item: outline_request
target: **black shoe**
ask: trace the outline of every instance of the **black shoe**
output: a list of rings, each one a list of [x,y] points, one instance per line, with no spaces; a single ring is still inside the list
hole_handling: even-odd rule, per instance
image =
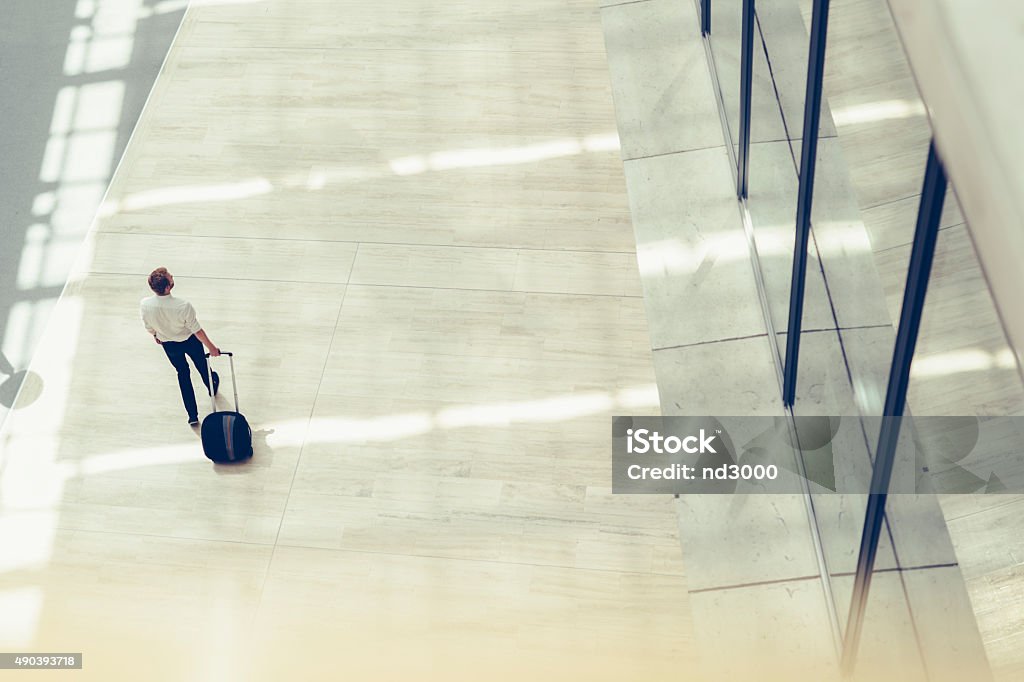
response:
[[[198,427],[199,423],[198,417],[194,416],[190,416],[188,419],[189,426],[194,428],[194,427]]]
[[[216,396],[218,393],[220,381],[218,372],[213,372],[213,391],[212,395]]]

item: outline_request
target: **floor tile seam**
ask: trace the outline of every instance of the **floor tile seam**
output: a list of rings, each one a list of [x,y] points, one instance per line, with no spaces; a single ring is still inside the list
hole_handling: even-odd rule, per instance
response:
[[[810,575],[799,575],[792,577],[766,580],[747,582],[749,583],[732,583],[719,586],[691,589],[687,591],[689,595],[731,591],[741,589],[770,586],[795,582],[804,582],[818,580],[822,577],[818,574],[812,574]]]
[[[876,250],[873,251],[874,254],[887,254],[898,249],[903,249],[912,246],[913,242],[902,243]],[[938,230],[940,232],[960,227],[964,227],[967,225],[965,221],[940,227]]]
[[[608,542],[617,539],[621,534],[602,532],[600,536],[596,535],[597,529],[585,528],[584,531],[594,531],[594,536],[588,533],[578,537],[568,531],[575,531],[578,524],[567,522],[563,524],[540,524],[541,529],[549,529],[556,525],[564,532],[550,533],[545,532],[526,533],[522,527],[515,532],[490,537],[501,542],[512,540],[540,540],[561,543],[566,546],[584,543],[591,545],[598,545],[602,548],[661,551],[674,551],[679,539],[666,535],[658,536],[622,535],[627,540]],[[501,527],[491,524],[473,524],[473,530],[482,531],[498,531]],[[532,527],[527,516],[514,519],[515,523],[524,525],[526,530]],[[402,520],[404,516],[385,517],[380,520]],[[403,527],[403,530],[411,530],[413,526]],[[424,523],[436,521],[433,519],[426,519]],[[292,543],[301,543],[301,540],[293,540]],[[635,528],[643,528],[640,524]],[[461,532],[458,537],[463,538]]]
[[[249,540],[240,540],[191,535],[170,535],[163,533],[150,533],[138,531],[98,529],[67,526],[58,522],[55,530],[84,534],[112,535],[130,537],[154,538],[168,540],[178,540],[188,542],[203,542],[264,547],[269,549],[273,547],[271,542],[257,542]],[[154,510],[150,508],[143,508],[142,511],[174,511],[172,510]],[[138,510],[138,507],[131,507],[132,510]],[[268,518],[275,514],[267,514]]]
[[[722,343],[766,337],[768,332],[750,334],[732,337],[726,337],[703,341],[652,348],[652,351],[673,350]],[[829,332],[836,332],[892,328],[892,324],[873,324],[871,325],[858,325],[833,327],[802,329],[801,334]],[[778,331],[776,336],[785,336],[787,331]]]
[[[529,164],[537,166],[542,164],[573,161],[583,158],[595,159],[608,165],[593,164],[599,171],[610,174],[618,168],[613,159],[601,156],[620,151],[616,147],[553,155],[525,162],[510,162],[481,165],[456,166],[437,170],[425,170],[409,175],[400,175],[393,172],[331,183],[326,186],[340,189],[345,185],[367,184],[384,180],[402,181],[412,179],[416,176],[437,177],[443,174],[453,175],[460,172],[477,172],[495,175],[506,168],[516,171]],[[229,145],[239,159],[250,161],[243,152],[271,150],[278,152],[308,151],[315,143],[317,155],[304,158],[303,162],[326,164],[339,161],[340,156],[350,154],[349,150],[383,152],[379,147],[359,146],[340,142],[323,141],[308,142],[283,139],[276,141],[265,141],[255,140],[250,137],[240,136],[218,140],[217,144]],[[453,135],[458,135],[497,138],[530,138],[522,142],[523,146],[586,136],[591,133],[579,134],[580,127],[577,121],[566,121],[567,125],[560,130],[552,126],[550,118],[544,119],[539,115],[530,117],[522,116],[517,119],[538,127],[525,132],[508,133],[498,129],[471,130],[463,129]],[[163,107],[160,114],[153,114],[164,118],[155,118],[152,125],[159,133],[165,128],[181,128],[181,116],[194,114],[197,108],[192,101],[182,105],[168,105]],[[328,105],[311,105],[291,109],[309,116],[331,113],[337,114],[337,107]],[[204,111],[213,110],[218,116],[234,114],[250,110],[250,108],[237,105],[211,105],[202,107]],[[295,192],[327,194],[322,190],[313,190],[295,182],[275,187],[276,191],[285,190]],[[147,215],[154,207],[128,209],[110,215]],[[614,123],[598,119],[598,112],[594,112],[594,119],[582,123],[605,126],[601,132],[609,132]],[[208,141],[192,138],[184,138],[179,143],[199,148],[207,147]],[[382,169],[389,167],[385,161],[375,159],[359,165],[359,169],[366,170],[372,164]],[[601,190],[563,190],[579,194],[606,194]],[[158,163],[164,159],[142,155],[137,161]],[[397,140],[392,136],[391,141],[409,144],[422,142],[415,139]],[[418,135],[421,131],[403,130],[402,134]],[[570,115],[583,112],[577,110],[561,110]],[[525,192],[548,191],[535,189],[518,188]],[[156,204],[155,209],[167,205],[178,206],[182,204]],[[211,155],[204,157],[219,161],[218,157]],[[423,121],[417,120],[410,125],[419,125]],[[147,191],[154,188],[145,186],[142,191]],[[442,139],[435,136],[430,141]],[[417,156],[414,152],[405,156]],[[218,184],[214,178],[210,184]],[[541,130],[546,123],[549,128]],[[601,114],[600,119],[608,118]],[[525,171],[519,174],[526,177]],[[432,150],[442,152],[451,150]],[[256,194],[255,199],[263,195]],[[444,101],[438,104],[449,104]]]
[[[908,195],[893,199],[889,199],[879,202],[859,207],[862,213],[873,209],[880,208],[911,199],[920,197],[920,191]]]
[[[598,7],[602,11],[606,9],[625,6],[645,3],[647,2],[651,2],[651,0],[625,0],[621,2],[615,2]]]
[[[391,242],[344,239],[316,239],[298,238],[202,234],[201,235],[151,232],[97,230],[97,234],[122,236],[123,235],[154,237],[166,237],[186,239],[219,239],[244,241],[248,240],[257,241],[340,244],[375,246],[406,246],[418,248],[448,248],[494,250],[534,251],[558,253],[582,253],[624,255],[636,255],[636,251],[566,248],[549,248],[529,246],[495,246],[468,244],[449,244],[425,242]]]
[[[1014,499],[1010,500],[1006,500],[986,508],[954,516],[944,516],[947,526],[952,526],[958,522],[975,516],[980,514],[984,514],[1016,504],[1024,504],[1024,499]],[[1007,496],[1017,496],[1011,494]]]
[[[453,359],[461,359],[491,363],[504,361],[521,366],[547,365],[553,362],[565,363],[584,354],[580,349],[566,348],[558,350],[543,350],[544,355],[513,355],[507,354],[489,355],[463,351],[459,352],[446,352],[432,351],[428,353],[418,353],[414,351],[389,351],[386,357],[405,359],[421,357],[432,362],[449,361]],[[320,392],[324,397],[348,399],[372,399],[374,394],[362,392],[339,392],[328,389]],[[595,358],[600,361],[613,361],[613,357],[603,354],[599,355],[590,352],[584,362],[592,362]],[[466,403],[447,399],[434,400],[445,407],[463,407]],[[520,402],[524,399],[519,397],[507,397],[497,402]],[[358,349],[350,352],[353,357],[364,358],[363,349]],[[551,398],[550,394],[525,399],[527,401]],[[615,415],[584,415],[592,419],[603,417],[610,418]],[[523,422],[515,426],[525,428],[529,423]],[[375,358],[380,353],[374,353]],[[580,419],[585,417],[574,417]]]
[[[650,526],[655,521],[674,522],[674,511],[652,508],[648,510],[618,512],[559,507],[536,508],[526,505],[519,507],[499,502],[482,503],[477,506],[448,506],[441,509],[426,510],[416,505],[402,506],[412,501],[368,496],[363,496],[306,489],[303,493],[347,506],[331,510],[343,513],[358,512],[380,517],[395,518],[408,514],[427,516],[457,523],[489,524],[494,523],[530,523],[548,528],[569,527],[591,530],[609,536],[657,538],[675,540],[677,533],[674,528]],[[426,473],[398,475],[397,481],[405,482],[406,478],[440,484],[456,480],[517,485],[538,485],[531,479],[490,478]],[[611,489],[599,484],[565,483],[571,487]],[[388,470],[370,470],[366,474],[376,479],[393,473]],[[286,508],[285,513],[309,513],[313,508]],[[352,469],[341,470],[343,474],[361,472],[359,465],[353,465]],[[641,531],[643,535],[617,532],[620,529]],[[370,500],[381,504],[372,508],[364,507]],[[551,488],[560,487],[562,483],[544,484]],[[436,504],[444,501],[431,498],[428,502]],[[602,416],[610,419],[611,414]],[[331,473],[339,471],[331,468]]]
[[[788,137],[784,140],[758,141],[751,140],[751,144],[758,144],[764,142],[789,142],[791,143],[798,142],[802,143],[802,130],[800,134],[792,137]],[[830,134],[818,134],[818,140],[838,140],[840,136],[836,133]]]
[[[724,150],[726,145],[722,144],[715,144],[691,148],[679,149],[638,156],[626,157],[622,157],[623,164],[652,159],[676,155],[681,155],[691,153],[721,149]],[[648,2],[652,0],[640,0],[643,2]]]
[[[541,295],[569,297],[586,297],[637,300],[642,300],[643,296],[639,294],[609,294],[586,292],[545,291],[527,290],[515,290],[507,288],[446,287],[440,286],[416,285],[393,283],[374,283],[350,282],[346,288],[368,287],[441,291],[481,292],[485,293],[506,294]]]
[[[1017,562],[1019,563],[1010,564],[980,572],[972,573],[969,578],[965,573],[964,578],[965,585],[974,584],[982,584],[992,590],[992,586],[989,581],[993,578],[1004,580],[1008,577],[1012,579],[1015,586],[1020,584],[1020,580],[1021,569],[1024,568],[1024,562]]]
[[[296,280],[288,279],[236,277],[188,274],[190,280],[234,281],[241,282],[252,282],[272,284],[302,284],[334,286],[346,287],[346,282],[340,281],[310,280]],[[87,275],[119,277],[144,277],[149,273],[139,272],[126,272],[98,271],[90,270]]]
[[[772,139],[751,139],[750,144],[752,149],[759,145],[764,145],[784,143],[791,143],[795,141],[800,141],[800,137],[795,139],[786,137],[788,138]],[[823,135],[818,138],[821,139]]]
[[[308,280],[292,280],[265,278],[230,277],[203,275],[189,275],[190,280],[201,280],[243,282],[254,282],[272,284],[298,284],[338,286],[347,288],[357,287],[405,288],[454,291],[468,291],[519,294],[538,294],[568,296],[584,296],[610,298],[643,299],[642,295],[634,294],[608,294],[589,292],[541,291],[511,288],[461,287],[448,287],[391,283],[342,282],[338,281]],[[145,273],[125,273],[96,271],[88,273],[103,276],[134,277],[145,276]]]
[[[535,568],[580,571],[625,575],[652,576],[686,579],[681,569],[679,573],[649,570],[649,571],[626,569],[586,567],[553,563],[544,563],[471,557],[447,556],[437,554],[393,552],[378,550],[351,548],[336,548],[286,543],[278,543],[279,547],[290,549],[304,549],[327,552],[382,556],[410,559],[423,559],[469,563],[480,563],[492,565],[500,565],[530,567]]]
[[[92,535],[114,535],[134,538],[143,537],[177,541],[240,545],[255,547],[272,548],[276,546],[294,549],[309,549],[333,552],[348,552],[403,557],[503,564],[629,574],[683,577],[683,574],[660,571],[642,571],[623,569],[571,566],[559,564],[501,560],[475,557],[458,557],[430,554],[408,553],[339,547],[334,548],[285,542],[271,543],[187,535],[172,535],[121,530],[105,530],[62,526],[58,525],[56,530]],[[815,574],[794,577],[727,585],[687,590],[691,594],[738,589],[798,581],[812,580],[821,577]],[[959,562],[944,562],[936,564],[925,564],[902,567],[891,567],[876,569],[874,573],[901,573],[959,567]],[[852,577],[856,574],[851,571],[829,573],[831,577]],[[976,580],[998,571],[992,571],[972,578]],[[655,547],[660,545],[639,542]]]
[[[183,47],[190,50],[232,51],[245,52],[249,51],[270,52],[388,52],[433,53],[453,55],[458,54],[493,54],[538,55],[583,55],[606,56],[605,50],[540,49],[536,50],[520,49],[430,47],[376,47],[354,46],[307,46],[281,45],[229,45],[217,46],[206,44],[184,44]],[[637,0],[642,3],[650,0]]]
[[[689,343],[656,347],[652,347],[652,353],[668,350],[676,350],[731,342],[736,341],[760,338],[767,336],[767,332],[761,332],[748,335],[744,335],[731,337],[716,338],[714,339]]]
[[[238,545],[271,549],[278,547],[297,549],[309,549],[336,552],[348,552],[405,557],[506,564],[619,573],[662,575],[675,577],[683,574],[658,571],[645,571],[571,566],[560,564],[502,560],[473,557],[463,557],[401,552],[391,552],[347,547],[328,547],[290,542],[271,543],[190,535],[173,535],[121,530],[104,530],[62,526],[58,525],[55,530],[90,535],[122,536],[128,538],[150,538],[175,541]],[[654,548],[664,546],[664,543],[636,543]],[[272,561],[273,551],[267,561]],[[676,538],[669,538],[674,543]],[[200,565],[195,568],[206,568]]]
[[[581,508],[578,504],[559,507],[538,507],[525,504],[518,506],[491,500],[470,507],[464,501],[457,506],[446,506],[440,509],[424,509],[419,504],[446,504],[446,499],[432,498],[419,502],[388,497],[364,496],[306,488],[301,493],[337,505],[329,511],[333,513],[358,513],[380,518],[430,517],[455,524],[465,523],[488,525],[506,523],[536,525],[547,529],[568,528],[592,531],[608,537],[676,540],[677,534],[673,526],[652,526],[651,523],[674,521],[674,511],[654,508],[619,512]],[[456,481],[535,486],[536,481],[524,478],[503,478],[445,475],[424,472],[418,473],[397,474],[396,483],[411,480],[439,485]],[[366,470],[353,463],[350,468],[329,468],[329,473],[348,480],[365,473],[366,478],[381,479],[395,474],[389,470]],[[607,488],[599,483],[579,483],[542,484],[552,488],[564,485],[584,489]],[[317,511],[312,507],[289,507],[284,513],[307,514]],[[598,416],[609,420],[612,414]]]
[[[718,586],[688,590],[689,594],[698,594],[768,586],[821,579],[822,575],[814,574],[767,580],[755,581],[744,583],[734,583]],[[875,575],[885,573],[896,573],[901,574],[927,570],[959,567],[958,563],[942,563],[905,567],[892,567],[876,569],[871,573]],[[853,577],[857,575],[852,570],[842,572],[829,572],[829,578],[841,578]]]
[[[801,329],[801,334],[829,332],[835,332],[852,331],[874,329],[894,329],[892,324],[879,323],[877,324],[854,325],[844,326],[818,327],[807,329]],[[776,336],[784,336],[788,335],[788,330],[781,330],[776,332]]]
[[[941,563],[919,564],[908,566],[892,566],[884,568],[877,568],[872,571],[873,574],[890,573],[908,573],[912,572],[946,568],[954,568],[959,567],[959,562],[943,562]],[[838,571],[829,573],[830,577],[855,577],[856,571]]]
[[[311,403],[305,431],[294,464],[288,490],[284,499],[284,505],[279,516],[278,525],[271,551],[260,586],[258,599],[250,622],[250,626],[254,625],[259,615],[265,592],[266,584],[277,549],[281,533],[287,513],[289,503],[301,464],[301,457],[307,445],[307,435],[316,411],[317,402],[330,361],[331,355],[330,351],[334,344],[341,321],[344,303],[348,288],[348,282],[354,269],[359,247],[357,242],[355,253],[349,267],[347,279],[339,301],[335,324],[330,340],[327,345],[328,352],[326,354],[320,378]]]

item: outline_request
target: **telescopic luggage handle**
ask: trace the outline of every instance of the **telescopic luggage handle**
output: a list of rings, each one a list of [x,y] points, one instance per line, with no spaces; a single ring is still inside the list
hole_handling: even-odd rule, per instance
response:
[[[233,363],[233,353],[226,351],[220,351],[220,355],[225,355],[229,357],[229,362],[231,374],[235,406],[235,412],[239,412],[237,385]],[[211,357],[209,353],[206,353],[208,377],[212,408],[213,412],[217,412],[215,399],[212,365],[210,361]]]

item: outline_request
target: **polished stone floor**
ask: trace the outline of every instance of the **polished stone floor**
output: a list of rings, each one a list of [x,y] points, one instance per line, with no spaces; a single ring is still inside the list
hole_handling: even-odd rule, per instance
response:
[[[37,400],[13,412],[0,438],[0,649],[84,651],[84,679],[218,680],[343,679],[675,679],[690,652],[690,612],[674,506],[669,499],[611,497],[607,418],[617,412],[652,413],[659,405],[598,6],[572,0],[423,4],[409,0],[372,6],[343,0],[193,2],[68,285],[40,342],[34,367],[45,383]],[[149,270],[162,264],[177,276],[175,293],[192,301],[213,341],[235,353],[241,408],[254,427],[257,455],[244,467],[214,467],[203,458],[197,434],[186,425],[171,367],[139,325],[137,309]]]
[[[766,333],[692,2],[545,0],[424,5],[411,0],[371,7],[345,0],[194,0],[72,277],[43,333],[33,369],[43,380],[0,433],[0,543],[14,549],[0,554],[0,649],[84,651],[83,679],[248,680],[309,679],[677,679],[691,673],[696,648],[726,664],[734,679],[834,675],[832,632],[803,500],[797,497],[682,500],[610,495],[607,417],[618,412],[782,414],[771,341]],[[875,314],[898,309],[927,129],[874,0],[834,0],[827,153],[845,155],[881,285],[878,306],[857,319],[868,343],[879,330]],[[949,202],[910,400],[915,413],[1014,413],[1022,396],[962,218]],[[137,323],[146,272],[167,265],[216,343],[237,353],[241,407],[255,427],[256,458],[241,468],[212,467],[184,421],[171,368]],[[1018,498],[945,501],[950,528],[990,658],[1001,679],[1013,680],[1020,664]],[[860,672],[871,681],[896,670],[921,680],[920,662],[893,650],[894,638],[915,636],[899,579],[884,573],[876,582],[866,641],[876,666]],[[947,567],[906,573],[902,581],[934,596],[961,572]],[[778,127],[755,129],[756,165],[790,153]],[[833,371],[843,363],[821,334],[808,334],[809,368]],[[800,398],[830,411],[839,403],[808,386]],[[812,296],[807,318],[828,327],[831,313]],[[842,575],[830,584],[841,602],[850,588]],[[792,118],[801,104],[786,95],[779,109]],[[184,6],[167,0],[145,7],[151,14]],[[942,622],[943,604],[915,617]],[[765,12],[762,31],[781,17]]]

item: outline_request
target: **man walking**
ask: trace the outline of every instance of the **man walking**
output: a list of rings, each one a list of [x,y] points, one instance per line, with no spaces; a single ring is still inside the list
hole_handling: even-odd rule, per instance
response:
[[[171,296],[171,290],[174,286],[174,278],[164,267],[155,269],[149,276],[148,282],[155,295],[145,298],[141,302],[141,318],[146,329],[163,348],[169,360],[176,370],[182,399],[188,416],[188,424],[194,427],[199,424],[197,405],[190,374],[190,369],[186,356],[190,358],[202,377],[204,384],[210,390],[207,361],[203,349],[204,345],[212,357],[219,356],[221,352],[211,341],[197,320],[195,311],[189,301]],[[214,371],[212,393],[216,395],[219,385],[219,375]]]

